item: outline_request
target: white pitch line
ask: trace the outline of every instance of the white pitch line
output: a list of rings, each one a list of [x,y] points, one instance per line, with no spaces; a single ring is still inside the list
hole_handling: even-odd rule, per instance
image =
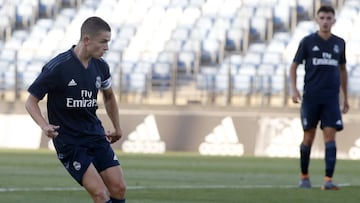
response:
[[[128,191],[129,190],[165,190],[188,189],[269,189],[280,188],[284,189],[289,188],[298,188],[298,186],[296,185],[238,185],[240,186],[232,185],[206,185],[208,186],[200,185],[180,185],[178,186],[127,186]],[[0,187],[0,193],[3,192],[33,192],[56,191],[80,191],[85,189],[81,187],[55,187],[33,188],[6,188]],[[342,183],[344,184],[338,184],[338,186],[343,187],[358,186],[347,183]],[[314,188],[320,188],[320,185],[316,186],[312,187]]]

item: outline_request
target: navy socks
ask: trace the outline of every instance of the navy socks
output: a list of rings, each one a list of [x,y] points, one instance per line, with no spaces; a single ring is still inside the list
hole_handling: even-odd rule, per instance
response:
[[[325,176],[330,177],[330,179],[333,175],[335,169],[336,159],[337,150],[335,141],[330,141],[326,143],[325,144]]]
[[[304,175],[308,174],[308,170],[310,161],[310,157],[311,147],[309,146],[307,146],[302,143],[300,146],[300,161],[301,173]]]
[[[107,203],[125,203],[125,199],[121,199],[121,200],[113,198],[109,198],[111,199],[106,202]]]

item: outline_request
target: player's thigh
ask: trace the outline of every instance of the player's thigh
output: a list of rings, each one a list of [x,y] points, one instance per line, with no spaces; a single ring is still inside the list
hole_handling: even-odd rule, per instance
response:
[[[126,185],[123,174],[123,170],[121,166],[119,165],[117,166],[113,166],[106,169],[101,172],[100,173],[101,176],[104,182],[111,194],[125,193],[126,187]]]
[[[93,164],[90,164],[83,176],[82,183],[84,187],[92,196],[97,195],[105,197],[109,196],[107,189],[100,175],[97,170],[94,166]]]

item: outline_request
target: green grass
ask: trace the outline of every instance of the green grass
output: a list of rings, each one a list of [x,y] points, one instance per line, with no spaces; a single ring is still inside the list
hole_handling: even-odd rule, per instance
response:
[[[309,190],[305,190],[297,188],[299,169],[299,161],[295,159],[278,159],[246,157],[206,157],[188,153],[168,153],[164,155],[140,155],[117,153],[123,167],[128,187],[127,196],[127,203],[202,203],[217,202],[236,203],[240,202],[251,203],[282,203],[286,202],[297,203],[303,202],[310,203],[337,203],[341,202],[352,203],[358,202],[360,198],[360,178],[359,174],[360,168],[358,161],[338,160],[335,178],[335,182],[346,185],[338,191],[322,191],[318,188],[322,182],[324,167],[323,160],[311,160],[311,167],[312,181],[315,187]],[[70,202],[83,203],[91,202],[90,196],[70,177],[57,159],[54,152],[46,151],[26,151],[0,150],[0,202],[9,203],[66,203]]]

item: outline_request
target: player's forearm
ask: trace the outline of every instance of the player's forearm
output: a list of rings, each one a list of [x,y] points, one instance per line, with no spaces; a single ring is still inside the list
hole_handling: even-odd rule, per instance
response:
[[[48,123],[42,114],[38,104],[38,100],[34,97],[31,95],[30,95],[25,104],[25,107],[29,114],[32,118],[39,126],[42,130],[43,129],[48,125]]]
[[[341,70],[341,88],[343,93],[344,99],[346,99],[347,101],[348,95],[348,91],[347,93],[348,85],[348,77],[346,69],[346,67],[343,67]]]
[[[121,130],[120,125],[120,120],[118,107],[115,96],[112,94],[107,94],[109,95],[105,95],[104,98],[105,108],[108,115],[116,131],[120,131]]]
[[[297,67],[297,64],[293,63],[292,62],[290,69],[290,73],[289,73],[291,85],[291,89],[293,93],[294,92],[297,91],[297,75],[296,71]]]

